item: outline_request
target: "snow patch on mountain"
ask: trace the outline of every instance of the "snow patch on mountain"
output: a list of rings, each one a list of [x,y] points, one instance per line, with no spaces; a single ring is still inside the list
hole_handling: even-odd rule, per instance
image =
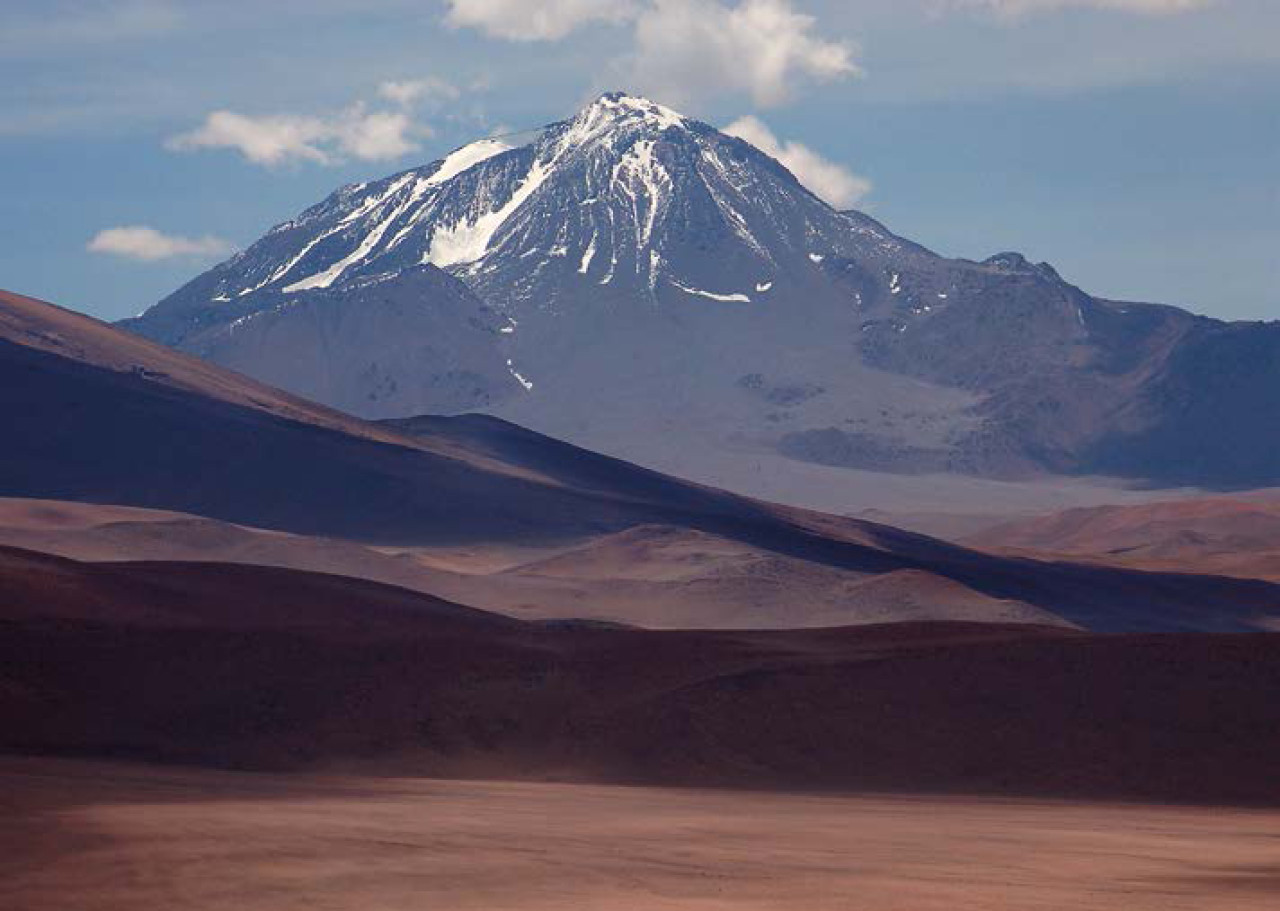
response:
[[[506,362],[507,368],[511,375],[527,392],[533,390],[534,386],[532,382],[523,376],[520,372],[515,369],[512,359],[508,358]]]
[[[523,181],[503,206],[472,219],[462,219],[448,227],[438,228],[432,237],[431,247],[421,261],[443,267],[472,263],[484,257],[494,236],[508,219],[548,178],[551,168],[535,161]]]
[[[583,275],[588,274],[590,266],[595,254],[598,237],[598,233],[593,232],[591,240],[583,254],[578,271]]]
[[[441,166],[424,182],[428,187],[440,185],[478,164],[501,153],[512,150],[513,147],[497,139],[482,139],[460,148],[451,153],[442,161]]]
[[[734,293],[726,294],[711,292],[688,286],[672,278],[668,278],[671,284],[690,295],[699,296],[722,302],[736,302],[751,303],[751,298],[743,293]]]
[[[361,242],[357,248],[322,272],[289,285],[283,289],[286,294],[311,288],[326,288],[333,284],[351,266],[361,261],[372,252],[388,228],[411,202],[407,201],[394,211],[385,219],[377,223]]]

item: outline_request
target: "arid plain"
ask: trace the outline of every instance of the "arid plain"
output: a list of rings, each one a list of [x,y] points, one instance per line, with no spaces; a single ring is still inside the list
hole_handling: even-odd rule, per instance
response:
[[[431,908],[543,911],[573,907],[610,911],[766,909],[947,911],[1265,909],[1280,903],[1280,811],[1024,800],[902,796],[844,796],[551,784],[228,773],[65,761],[9,760],[0,764],[4,812],[0,828],[0,904],[11,911],[155,911],[195,907],[216,911],[358,908],[367,911]]]

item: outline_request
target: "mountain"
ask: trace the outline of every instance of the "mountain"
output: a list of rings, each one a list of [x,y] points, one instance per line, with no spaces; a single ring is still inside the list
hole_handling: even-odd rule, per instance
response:
[[[340,190],[124,325],[133,331],[368,418],[484,410],[557,437],[676,473],[753,493],[777,492],[762,480],[796,463],[909,474],[955,472],[998,478],[1106,474],[1179,484],[1257,485],[1279,481],[1280,324],[1225,324],[1171,307],[1097,299],[1068,283],[1050,266],[1007,252],[981,262],[947,259],[899,237],[863,213],[835,210],[802,186],[782,165],[748,143],[645,99],[617,93],[600,97],[575,116],[533,132],[521,146],[485,138],[427,166]],[[811,505],[822,500],[811,487],[786,498]],[[820,476],[828,487],[842,483],[836,470]]]
[[[485,614],[415,593],[329,575],[211,564],[86,564],[0,548],[0,751],[260,769],[372,767],[395,774],[817,789],[877,789],[1264,802],[1280,801],[1273,761],[1280,744],[1274,701],[1280,682],[1280,635],[1101,636],[1027,625],[917,624],[797,631],[651,631],[568,624],[530,624]]]
[[[785,579],[832,580],[826,570],[838,570],[845,582],[893,576],[893,581],[863,589],[862,617],[920,616],[920,603],[958,605],[969,620],[977,609],[991,619],[1043,617],[1099,631],[1176,630],[1235,631],[1273,628],[1280,616],[1280,586],[1251,580],[1153,573],[993,556],[879,525],[760,502],[665,476],[492,418],[458,418],[373,425],[286,395],[233,373],[45,303],[0,291],[0,410],[10,434],[0,452],[0,496],[90,502],[182,512],[268,530],[337,538],[394,550],[545,552],[594,545],[582,554],[585,567],[620,544],[669,555],[633,539],[607,537],[628,531],[665,529],[705,550],[726,541],[750,567],[786,568]],[[812,613],[804,606],[811,589],[795,593],[796,608],[780,597],[776,615],[751,622],[779,626],[811,624],[827,610],[819,598]],[[709,614],[709,623],[733,624],[732,612]],[[916,598],[903,592],[923,585]]]
[[[610,460],[594,489],[576,488],[519,465],[505,463],[443,434],[405,435],[287,395],[250,379],[35,299],[0,291],[0,409],[12,430],[0,452],[0,494],[166,509],[277,530],[407,544],[568,540],[646,522],[683,522],[693,515],[730,521],[768,519],[763,506]]]

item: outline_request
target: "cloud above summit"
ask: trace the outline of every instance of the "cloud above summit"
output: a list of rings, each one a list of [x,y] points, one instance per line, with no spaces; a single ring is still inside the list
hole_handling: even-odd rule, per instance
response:
[[[630,23],[633,44],[620,75],[644,91],[681,103],[714,96],[745,96],[761,107],[773,106],[785,101],[802,82],[830,82],[860,74],[851,43],[822,37],[816,17],[798,10],[791,0],[652,0],[625,2],[614,0],[556,0],[538,5],[521,0],[451,0],[446,20],[450,25],[475,28],[492,37],[521,42],[558,40],[591,23]]]
[[[820,37],[816,17],[797,11],[789,0],[747,0],[731,7],[712,0],[658,0],[637,18],[633,66],[637,84],[646,90],[682,102],[694,95],[746,95],[758,106],[773,106],[785,101],[802,81],[828,82],[860,74],[851,44]]]
[[[629,0],[542,0],[536,3],[529,0],[448,0],[449,7],[445,20],[450,26],[475,28],[493,37],[514,41],[543,41],[560,39],[581,27],[596,22],[623,22],[635,14],[638,6]]]

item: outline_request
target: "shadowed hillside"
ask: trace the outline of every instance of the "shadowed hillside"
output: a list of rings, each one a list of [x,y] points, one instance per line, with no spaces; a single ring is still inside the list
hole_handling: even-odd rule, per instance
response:
[[[400,590],[341,578],[270,569],[178,564],[96,567],[14,551],[0,552],[0,746],[9,751],[143,759],[245,768],[365,765],[397,773],[792,788],[891,789],[1280,802],[1273,762],[1280,745],[1275,705],[1280,693],[1280,636],[1099,636],[1042,627],[958,624],[916,624],[786,632],[657,632],[576,624],[534,625],[494,617]]]

